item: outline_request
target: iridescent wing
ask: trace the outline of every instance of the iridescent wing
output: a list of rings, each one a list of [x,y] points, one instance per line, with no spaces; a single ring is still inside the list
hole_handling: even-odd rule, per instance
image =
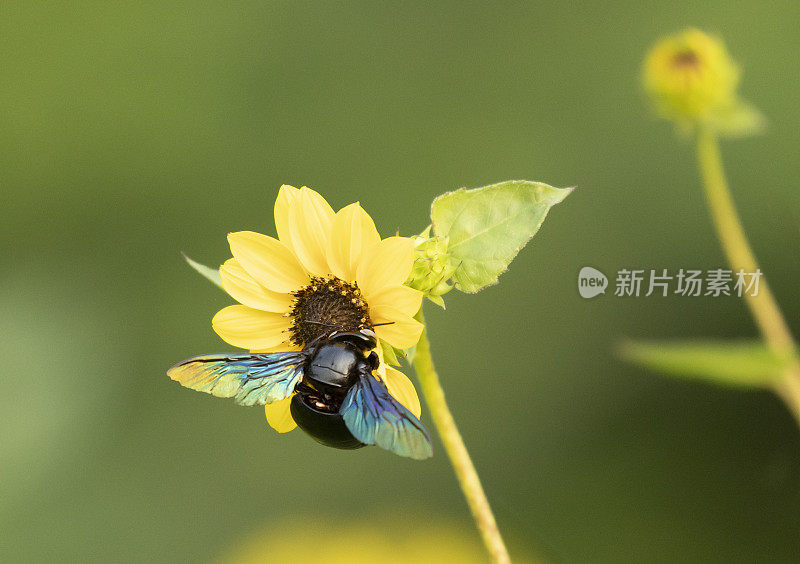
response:
[[[385,384],[369,373],[360,374],[358,381],[347,394],[340,410],[347,427],[354,437],[365,444],[378,446],[402,456],[418,459],[424,459],[432,456],[432,447],[427,429],[412,413],[390,394]]]
[[[233,397],[239,404],[247,406],[268,404],[289,397],[302,377],[307,354],[301,351],[295,352],[253,354],[213,354],[194,357],[177,364],[167,371],[168,376],[185,387],[211,394],[217,397]]]

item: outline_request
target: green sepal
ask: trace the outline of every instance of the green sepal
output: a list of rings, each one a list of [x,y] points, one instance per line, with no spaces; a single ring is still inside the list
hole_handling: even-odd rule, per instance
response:
[[[757,108],[746,102],[737,99],[731,105],[719,108],[707,118],[706,123],[715,131],[722,136],[729,137],[745,137],[762,133],[766,128],[766,118]]]
[[[220,279],[219,269],[214,269],[196,262],[184,253],[182,253],[183,257],[190,266],[204,277],[213,283],[221,289],[224,289],[221,283],[221,277]]]
[[[380,339],[380,345],[382,350],[384,363],[393,366],[398,366],[401,364],[398,358],[398,353],[401,357],[405,356],[402,350],[397,349],[385,341]]]
[[[416,352],[416,345],[408,349],[405,349],[404,354],[409,367],[412,367]]]

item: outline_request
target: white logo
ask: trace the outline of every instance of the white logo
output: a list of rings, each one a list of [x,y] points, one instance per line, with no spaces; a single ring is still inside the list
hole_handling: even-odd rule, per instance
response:
[[[608,284],[608,279],[603,273],[592,267],[586,266],[580,270],[578,277],[578,290],[582,298],[592,298],[600,294],[604,294]]]

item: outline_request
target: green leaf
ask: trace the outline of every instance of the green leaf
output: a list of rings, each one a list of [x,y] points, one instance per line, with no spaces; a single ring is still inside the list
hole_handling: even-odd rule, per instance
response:
[[[210,268],[195,261],[189,257],[184,253],[182,253],[183,257],[190,266],[207,279],[222,289],[222,287],[219,270]]]
[[[698,341],[668,342],[626,342],[620,346],[620,355],[627,361],[655,370],[683,378],[703,380],[717,384],[729,386],[766,388],[774,385],[791,363],[791,357],[785,358],[775,355],[763,343],[755,341]]]
[[[465,292],[474,293],[489,285],[497,283],[499,275],[506,271],[509,264],[521,249],[539,229],[550,208],[564,199],[573,189],[558,189],[542,183],[527,181],[509,181],[471,190],[464,188],[438,196],[431,205],[431,217],[435,235],[449,238],[448,252],[450,263],[457,268],[453,276],[457,288]]]

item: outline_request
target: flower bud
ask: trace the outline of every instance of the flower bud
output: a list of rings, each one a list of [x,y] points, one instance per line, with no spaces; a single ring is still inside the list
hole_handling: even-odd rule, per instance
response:
[[[644,86],[660,116],[687,125],[714,120],[715,116],[737,104],[736,90],[740,75],[738,67],[731,58],[721,40],[696,29],[688,29],[680,33],[662,39],[649,52],[644,63],[643,80]]]
[[[430,236],[430,226],[423,233],[415,237],[414,260],[413,268],[406,285],[421,291],[430,299],[439,305],[443,306],[442,296],[454,287],[450,280],[458,265],[452,265],[447,251],[448,247],[448,237],[442,237]]]

